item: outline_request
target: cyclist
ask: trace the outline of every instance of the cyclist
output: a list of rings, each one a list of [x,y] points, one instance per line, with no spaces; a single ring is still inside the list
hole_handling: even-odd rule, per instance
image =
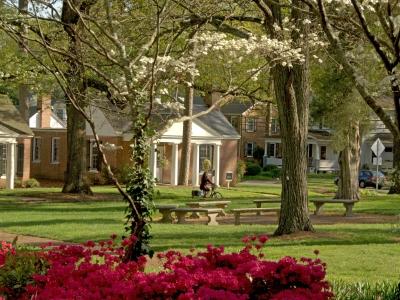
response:
[[[201,177],[200,189],[203,193],[204,197],[206,197],[207,193],[212,189],[210,188],[214,188],[215,185],[214,184],[211,180],[209,175],[206,170]]]

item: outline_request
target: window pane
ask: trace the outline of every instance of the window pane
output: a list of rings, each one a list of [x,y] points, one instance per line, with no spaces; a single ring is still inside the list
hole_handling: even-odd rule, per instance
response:
[[[273,143],[267,143],[267,157],[275,157],[275,144]]]
[[[246,146],[246,156],[249,157],[253,157],[253,145],[254,147],[253,143],[247,143]]]
[[[6,175],[7,161],[7,149],[6,144],[0,144],[0,176]]]
[[[321,146],[320,150],[321,149],[320,159],[322,160],[326,160],[327,159],[326,157],[327,147],[325,146]]]

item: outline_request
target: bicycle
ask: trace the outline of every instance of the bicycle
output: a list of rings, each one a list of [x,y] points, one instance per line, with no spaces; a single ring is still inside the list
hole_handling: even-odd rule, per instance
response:
[[[205,192],[201,190],[196,190],[192,191],[192,198],[197,197],[207,198],[216,199],[222,199],[223,197],[221,193],[217,191],[216,192],[217,186],[215,185],[213,185],[210,192]]]

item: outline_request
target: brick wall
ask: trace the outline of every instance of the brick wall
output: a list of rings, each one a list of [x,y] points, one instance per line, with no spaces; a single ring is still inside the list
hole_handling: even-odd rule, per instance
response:
[[[43,130],[37,129],[33,129],[35,137],[41,139],[40,146],[40,161],[31,161],[30,170],[31,168],[31,178],[43,179],[64,180],[64,173],[66,169],[67,151],[67,142],[66,129],[49,129]],[[51,143],[53,137],[59,137],[59,159],[58,163],[51,162]],[[32,150],[30,150],[31,154],[32,156]],[[32,141],[31,145],[34,143]]]
[[[31,176],[31,169],[30,171],[31,165],[31,148],[32,138],[18,138],[17,141],[18,144],[22,144],[23,146],[24,151],[23,156],[23,167],[21,179],[23,181],[29,179]]]

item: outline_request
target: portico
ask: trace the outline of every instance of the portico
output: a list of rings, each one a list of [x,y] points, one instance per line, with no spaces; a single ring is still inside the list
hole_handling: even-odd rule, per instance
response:
[[[213,182],[218,186],[223,184],[223,172],[221,166],[222,162],[221,149],[228,138],[223,136],[212,128],[195,119],[192,124],[191,154],[190,163],[190,181],[193,187],[199,186],[201,176],[203,171],[202,169],[203,161],[206,159],[210,160],[212,165]],[[183,122],[176,122],[160,137],[152,141],[150,152],[149,168],[152,174],[154,179],[161,183],[168,183],[173,186],[178,185],[178,178],[182,148],[182,142]],[[236,152],[231,154],[236,166]],[[234,136],[235,144],[238,137]],[[229,167],[229,171],[236,171],[232,170]],[[233,140],[231,136],[229,140]]]

